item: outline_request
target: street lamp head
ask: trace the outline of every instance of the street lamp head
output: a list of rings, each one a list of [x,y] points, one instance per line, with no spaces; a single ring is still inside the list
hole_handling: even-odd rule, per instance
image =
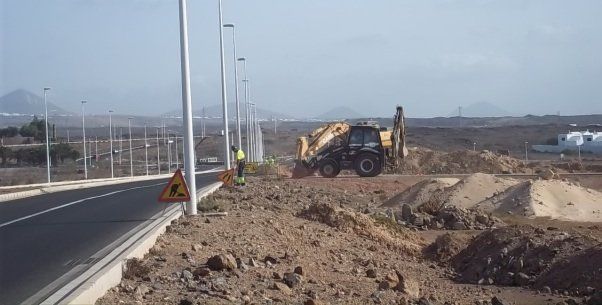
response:
[[[241,57],[241,58],[236,59],[239,61],[246,61],[246,58],[245,57]]]
[[[88,102],[86,100],[82,100],[81,102],[82,104],[86,104]]]
[[[110,113],[111,113],[115,112],[112,110],[107,111]]]
[[[228,28],[233,28],[236,26],[233,24],[224,24],[223,27]]]
[[[44,87],[43,89],[44,91],[48,91],[52,89],[49,87]]]

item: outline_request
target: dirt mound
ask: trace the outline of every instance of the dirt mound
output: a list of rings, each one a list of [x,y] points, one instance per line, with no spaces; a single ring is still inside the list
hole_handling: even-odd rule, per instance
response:
[[[480,202],[492,197],[495,195],[504,191],[508,188],[519,183],[520,182],[514,179],[500,178],[489,174],[475,173],[461,180],[450,188],[446,189],[443,197],[447,203],[457,207],[470,208],[474,206]]]
[[[421,181],[412,186],[403,192],[396,195],[383,204],[382,207],[399,207],[403,204],[407,204],[413,207],[419,207],[429,202],[440,201],[439,195],[447,188],[457,183],[460,179],[452,178],[437,178],[433,179],[429,179]]]
[[[403,204],[408,204],[414,208],[418,208],[425,205],[432,205],[442,207],[445,205],[450,205],[462,208],[471,208],[479,203],[496,195],[504,191],[511,186],[518,184],[518,180],[510,179],[500,178],[490,174],[476,173],[459,180],[455,178],[440,178],[430,179],[419,182],[388,200],[382,207],[399,207]]]
[[[403,173],[422,174],[468,174],[478,172],[493,173],[520,173],[525,172],[526,168],[523,162],[520,160],[506,156],[497,155],[489,151],[469,151],[467,150],[448,153],[421,148],[414,148],[410,150],[408,157],[404,159],[398,171]]]
[[[567,290],[571,293],[582,293],[589,287],[599,290],[602,289],[602,281],[600,281],[600,270],[602,270],[602,260],[591,259],[579,261],[579,258],[593,253],[599,257],[602,250],[602,245],[594,239],[586,236],[553,230],[545,230],[529,226],[512,226],[485,232],[479,235],[463,250],[453,257],[452,264],[458,274],[458,279],[462,282],[494,285],[549,287],[553,289]],[[554,277],[562,273],[562,278]]]
[[[376,225],[374,219],[366,215],[353,212],[352,211],[336,207],[330,204],[316,203],[301,211],[298,216],[306,219],[323,223],[329,226],[337,228],[345,231],[352,230],[357,234],[381,241],[389,247],[401,250],[403,254],[414,255],[419,254],[424,244],[421,238],[408,230],[398,227],[395,231],[389,230],[384,227]]]
[[[558,180],[531,180],[520,183],[493,197],[478,204],[479,208],[489,211],[503,213],[509,213],[531,217],[548,217],[554,219],[570,221],[597,222],[602,221],[602,193],[569,182]]]
[[[388,200],[382,207],[400,209],[406,204],[416,211],[437,215],[438,211],[446,207],[454,207],[460,209],[477,210],[485,213],[512,214],[528,217],[547,217],[566,221],[597,222],[602,222],[602,193],[581,186],[575,183],[559,180],[532,180],[521,182],[517,180],[508,178],[500,178],[489,174],[475,173],[461,180],[450,178],[442,178],[425,180],[418,183]]]
[[[445,233],[445,234],[438,236],[432,244],[425,248],[424,252],[423,252],[425,256],[433,260],[441,262],[446,262],[457,255],[460,251],[464,249],[470,240],[470,235],[461,233]]]

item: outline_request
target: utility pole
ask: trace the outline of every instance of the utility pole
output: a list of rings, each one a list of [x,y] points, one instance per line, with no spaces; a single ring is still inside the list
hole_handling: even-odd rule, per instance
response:
[[[81,100],[82,110],[82,123],[83,141],[82,139],[83,147],[83,153],[84,159],[83,157],[84,169],[84,177],[86,180],[88,176],[87,173],[87,164],[86,155],[87,157],[86,150],[85,130],[85,114],[84,105],[88,102],[84,100],[82,102]]]
[[[113,111],[111,110],[109,110],[109,124],[110,152],[110,159],[111,167],[110,165],[111,171],[111,178],[114,178],[114,171],[113,152],[113,141],[112,136],[113,138],[112,123],[112,115]]]
[[[45,119],[44,117],[45,125],[46,146],[47,176],[47,183],[51,183],[50,172],[50,146],[49,142],[48,119],[47,95],[47,91],[48,91],[52,88],[46,87],[44,88],[43,89],[44,100],[45,112]]]
[[[224,163],[226,169],[230,169],[230,146],[228,126],[227,94],[226,82],[224,53],[223,34],[222,7],[222,1],[218,0],[219,20],[220,52],[221,74],[221,90],[222,102],[223,118],[224,142],[225,151],[224,152]]]
[[[186,0],[179,0],[180,41],[181,57],[182,87],[183,118],[184,128],[185,163],[186,165],[185,172],[191,200],[188,202],[186,211],[188,215],[197,215],[197,207],[196,186],[194,146],[191,99],[188,51],[187,14],[186,9]],[[222,29],[222,22],[220,16],[220,32]],[[220,2],[220,12],[221,10],[221,0]],[[223,49],[222,51],[222,59],[223,57]]]

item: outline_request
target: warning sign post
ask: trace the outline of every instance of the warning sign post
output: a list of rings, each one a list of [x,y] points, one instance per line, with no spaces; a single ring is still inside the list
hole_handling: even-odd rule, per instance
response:
[[[161,193],[158,199],[159,202],[183,202],[191,200],[189,190],[185,180],[180,169],[178,169],[168,183]]]

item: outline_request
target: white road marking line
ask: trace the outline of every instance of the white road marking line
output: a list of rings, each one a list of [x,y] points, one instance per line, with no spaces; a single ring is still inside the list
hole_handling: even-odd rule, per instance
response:
[[[59,209],[79,203],[89,200],[94,199],[110,196],[115,194],[133,190],[151,187],[159,185],[165,185],[165,181],[160,183],[158,183],[145,186],[136,187],[115,191],[100,195],[81,199],[71,202],[55,207],[42,211],[29,215],[0,224],[0,228],[17,222],[31,218],[37,216]]]

